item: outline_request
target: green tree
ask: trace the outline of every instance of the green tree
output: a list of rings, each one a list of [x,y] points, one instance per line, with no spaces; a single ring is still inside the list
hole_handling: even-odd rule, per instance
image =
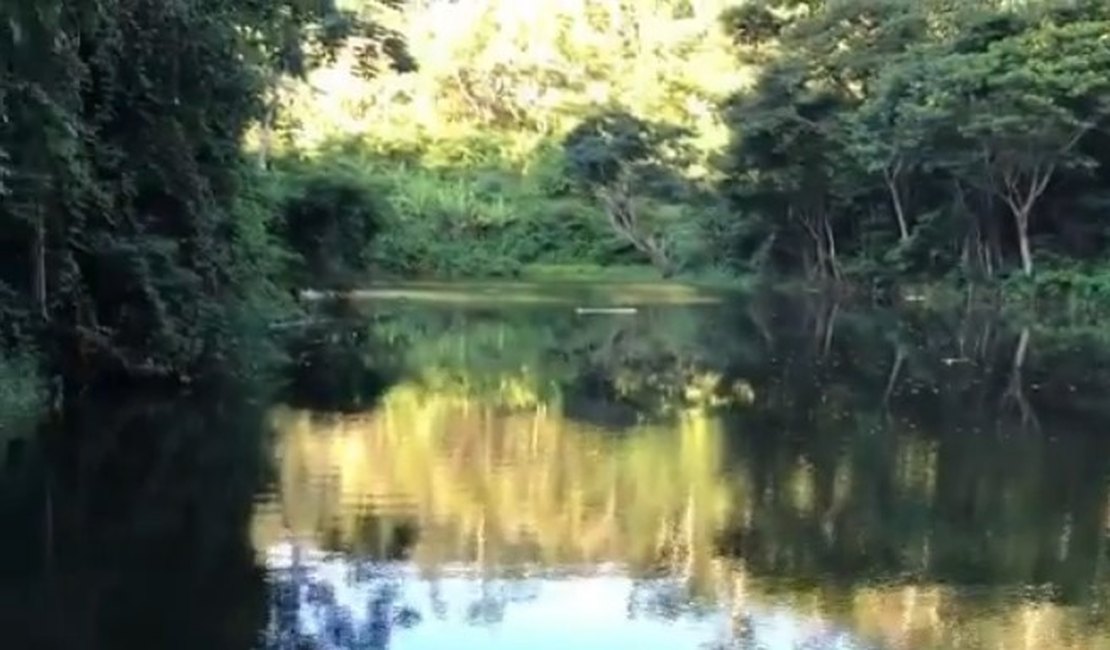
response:
[[[834,94],[808,84],[804,68],[792,61],[778,63],[763,75],[753,94],[736,101],[730,108],[728,122],[744,126],[728,155],[723,186],[728,200],[745,218],[758,220],[761,226],[754,231],[757,241],[752,249],[767,248],[777,257],[782,255],[799,264],[810,278],[840,277],[841,271],[834,221],[833,204],[836,200],[832,176],[833,162],[831,158],[837,154],[839,98]]]
[[[840,0],[826,2],[761,2],[741,7],[725,16],[725,27],[742,49],[741,65],[753,54],[765,64],[757,82],[729,102],[725,117],[734,137],[722,160],[723,190],[739,226],[734,228],[733,260],[773,260],[776,267],[804,272],[811,277],[844,276],[843,270],[888,275],[951,271],[997,273],[1006,258],[1017,259],[1023,274],[1032,275],[1034,240],[1068,257],[1093,256],[1106,245],[1098,213],[1108,180],[1104,130],[1110,93],[1106,80],[1107,23],[1103,4],[1059,0],[1020,6],[988,0],[971,3],[887,0]]]
[[[1030,236],[1030,226],[1040,200],[1059,173],[1089,169],[1097,163],[1078,148],[1083,137],[1105,123],[1110,110],[1110,80],[1104,72],[1110,65],[1110,21],[1072,23],[1065,26],[1051,25],[994,43],[983,55],[958,55],[941,65],[932,79],[935,87],[927,101],[945,108],[966,141],[964,169],[956,171],[978,180],[985,189],[995,194],[1009,207],[1016,231],[1022,270],[1028,276],[1035,271]]]
[[[265,114],[266,69],[295,70],[311,65],[313,52],[326,53],[330,45],[351,30],[348,20],[328,2],[289,0],[262,3],[245,0],[108,0],[98,3],[15,0],[0,7],[0,150],[6,151],[5,199],[0,205],[0,280],[32,307],[43,339],[67,369],[178,378],[198,373],[205,362],[224,357],[229,306],[244,298],[247,286],[237,268],[242,225],[233,212],[243,187],[241,140],[246,129]]]
[[[666,278],[676,270],[663,225],[652,222],[641,197],[653,194],[674,195],[685,191],[685,182],[678,173],[689,154],[682,141],[687,132],[681,128],[647,122],[622,112],[609,112],[587,120],[569,133],[564,141],[569,176],[600,201],[612,230],[648,257]]]

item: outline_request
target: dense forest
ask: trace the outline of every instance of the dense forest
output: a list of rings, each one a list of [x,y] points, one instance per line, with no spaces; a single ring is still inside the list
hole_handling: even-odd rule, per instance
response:
[[[36,364],[78,383],[105,376],[189,382],[215,369],[257,364],[268,327],[296,310],[289,295],[302,287],[348,286],[372,278],[515,276],[554,269],[653,267],[663,276],[718,278],[770,277],[870,287],[925,281],[1001,283],[1018,291],[1075,293],[1097,301],[1110,287],[1104,264],[1108,234],[1101,218],[1110,206],[1110,5],[1100,0],[748,0],[577,0],[572,2],[321,0],[100,0],[11,0],[0,9],[0,330],[2,349],[0,407],[32,400],[43,389],[31,379]]]
[[[0,335],[8,346],[35,346],[68,379],[83,381],[95,376],[186,380],[236,353],[243,332],[275,310],[284,250],[278,243],[277,203],[266,203],[259,174],[246,164],[242,147],[243,134],[272,110],[265,98],[276,77],[296,77],[325,61],[351,37],[381,45],[365,59],[402,66],[405,61],[398,37],[356,13],[313,1],[265,2],[206,0],[124,0],[87,3],[17,0],[0,8],[0,250]],[[24,359],[16,357],[0,395],[26,396]]]
[[[670,599],[628,601],[665,617],[684,599],[773,597],[776,604],[889,628],[899,640],[914,626],[937,647],[1084,647],[1108,637],[1110,458],[1110,345],[1102,321],[1110,283],[1110,21],[1110,0],[3,0],[0,4],[0,522],[0,619],[16,647],[259,647],[261,634],[306,644],[297,615],[303,599],[263,557],[290,530],[336,559],[409,560],[492,568],[514,558],[588,567],[616,557],[654,585],[667,572],[686,582]],[[501,615],[507,592],[487,592],[467,616]],[[392,300],[310,300],[357,287]],[[580,305],[624,306],[623,313],[579,314]],[[384,582],[385,572],[357,571],[356,582]],[[322,588],[302,592],[338,611]],[[384,595],[364,610],[394,612]],[[419,622],[407,615],[375,628]]]

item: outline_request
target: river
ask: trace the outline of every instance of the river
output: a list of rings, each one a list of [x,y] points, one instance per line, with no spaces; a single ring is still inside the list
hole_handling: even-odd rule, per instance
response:
[[[853,306],[818,294],[725,294],[670,285],[573,288],[520,284],[424,285],[372,289],[341,305],[320,305],[314,319],[289,330],[289,366],[264,391],[231,385],[180,397],[138,393],[77,399],[62,421],[35,433],[0,432],[0,614],[5,648],[374,649],[513,649],[1100,650],[1110,645],[1110,346],[1096,330],[1042,326],[987,309]]]

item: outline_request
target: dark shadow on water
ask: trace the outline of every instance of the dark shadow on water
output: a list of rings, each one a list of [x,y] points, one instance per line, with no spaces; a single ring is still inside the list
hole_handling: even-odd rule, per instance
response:
[[[176,400],[136,395],[119,398],[101,397],[72,406],[66,413],[64,426],[56,422],[31,443],[28,454],[0,477],[0,619],[6,648],[251,648],[267,616],[265,573],[256,564],[247,532],[256,491],[264,481],[264,434],[259,411],[234,400]]]

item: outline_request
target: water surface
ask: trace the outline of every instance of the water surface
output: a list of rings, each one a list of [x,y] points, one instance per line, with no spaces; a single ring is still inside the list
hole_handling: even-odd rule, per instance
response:
[[[231,389],[176,400],[139,395],[80,402],[63,423],[35,436],[8,434],[0,456],[0,617],[13,648],[488,648],[833,649],[1110,648],[1109,499],[1110,347],[1082,332],[1021,325],[988,311],[903,312],[847,305],[816,295],[743,297],[644,287],[574,289],[518,285],[379,288],[342,308],[321,306],[318,322],[291,335],[291,363],[272,392]],[[636,314],[581,314],[574,307],[636,306]]]

